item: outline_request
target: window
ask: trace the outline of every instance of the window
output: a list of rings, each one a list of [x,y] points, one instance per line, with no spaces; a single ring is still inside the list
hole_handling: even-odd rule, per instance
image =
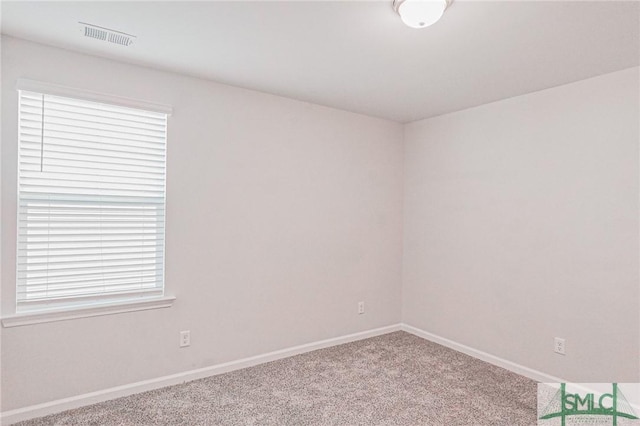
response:
[[[167,113],[157,112],[25,90],[19,92],[18,216],[16,312],[30,312],[160,297],[164,292],[165,180]]]

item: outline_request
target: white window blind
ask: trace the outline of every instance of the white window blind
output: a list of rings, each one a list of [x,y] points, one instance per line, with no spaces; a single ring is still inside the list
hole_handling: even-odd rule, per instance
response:
[[[162,296],[164,288],[165,172],[167,114],[22,90],[19,94],[20,110],[19,125],[18,228],[17,270],[17,312],[69,307],[106,302]]]

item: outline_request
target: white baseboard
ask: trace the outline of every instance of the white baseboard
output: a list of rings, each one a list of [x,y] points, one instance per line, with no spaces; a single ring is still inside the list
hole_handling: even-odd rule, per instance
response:
[[[402,323],[400,329],[417,336],[481,360],[529,378],[538,382],[547,383],[561,383],[567,381],[553,376],[524,366],[504,359],[459,343],[434,334],[406,324]]]
[[[320,349],[360,340],[400,330],[402,325],[397,324],[297,346],[242,359],[193,370],[120,386],[17,409],[0,413],[0,424],[7,425],[21,421],[56,413],[117,398],[160,388],[220,374]]]
[[[220,374],[269,362],[320,349],[360,340],[400,330],[407,332],[430,341],[452,349],[542,383],[566,383],[567,381],[479,350],[406,324],[402,323],[301,345],[251,357],[198,369],[129,384],[17,409],[0,413],[0,424],[7,425],[22,421],[117,398]],[[640,407],[633,405],[636,412],[640,412]]]

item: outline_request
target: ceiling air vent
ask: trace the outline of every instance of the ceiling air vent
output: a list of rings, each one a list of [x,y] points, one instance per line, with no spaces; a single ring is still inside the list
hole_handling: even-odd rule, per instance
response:
[[[124,46],[128,46],[132,44],[136,38],[136,36],[122,32],[82,22],[78,22],[82,27],[84,36]]]

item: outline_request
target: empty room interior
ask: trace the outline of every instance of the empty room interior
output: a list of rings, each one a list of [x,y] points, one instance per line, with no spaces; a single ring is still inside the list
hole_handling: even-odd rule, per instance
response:
[[[378,1],[115,1],[109,2],[1,1],[0,413],[2,425],[76,425],[566,425],[571,420],[640,425],[640,1],[532,1],[382,0]],[[584,402],[600,386],[607,391],[590,406]]]

